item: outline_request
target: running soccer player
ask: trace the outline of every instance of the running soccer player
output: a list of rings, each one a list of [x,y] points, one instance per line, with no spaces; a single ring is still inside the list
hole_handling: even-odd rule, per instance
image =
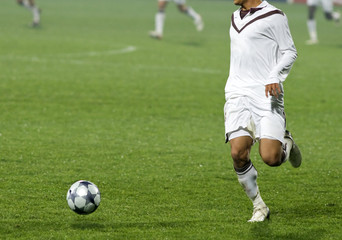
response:
[[[35,27],[39,25],[40,23],[40,10],[36,5],[34,0],[17,0],[17,2],[18,4],[23,6],[32,12],[33,16],[33,21],[32,26]]]
[[[310,38],[310,39],[306,41],[306,44],[311,45],[316,44],[318,43],[317,30],[315,17],[315,13],[318,5],[321,4],[325,15],[325,18],[330,21],[333,20],[336,22],[340,22],[340,13],[338,12],[333,11],[333,0],[307,0],[308,12],[308,16],[307,25]]]
[[[224,107],[226,142],[230,142],[231,150],[231,155],[238,180],[253,204],[253,214],[249,222],[258,222],[263,221],[271,215],[269,209],[261,197],[257,182],[257,172],[250,159],[250,152],[255,141],[259,141],[259,152],[262,159],[268,166],[279,166],[289,159],[293,167],[299,167],[301,163],[301,154],[290,133],[286,130],[285,122],[283,84],[297,56],[297,52],[290,32],[286,15],[280,10],[271,5],[267,1],[255,0],[234,0],[234,4],[241,7],[232,14],[230,28],[231,50],[229,75],[225,88],[225,94],[226,102]]]
[[[203,24],[202,18],[194,9],[189,6],[186,5],[186,0],[158,0],[158,11],[155,16],[155,29],[154,31],[150,31],[149,35],[153,38],[160,39],[162,39],[163,35],[164,26],[165,18],[165,10],[167,5],[169,1],[171,1],[175,2],[180,12],[181,12],[191,17],[193,20],[197,30],[202,31],[204,27],[204,22]]]

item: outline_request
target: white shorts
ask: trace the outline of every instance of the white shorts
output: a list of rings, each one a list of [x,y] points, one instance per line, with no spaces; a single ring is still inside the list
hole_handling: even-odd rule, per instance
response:
[[[163,2],[167,1],[168,2],[172,1],[176,3],[178,5],[182,5],[186,4],[186,0],[157,0],[159,1],[163,1]]]
[[[224,107],[225,126],[226,142],[234,138],[242,136],[250,136],[255,141],[264,138],[278,140],[284,144],[284,136],[286,127],[286,123],[284,109],[282,101],[277,104],[260,104],[252,99],[247,97],[237,97],[239,98],[228,99]]]
[[[307,0],[307,5],[310,6],[319,6],[321,4],[324,11],[325,12],[332,12],[333,10],[333,0]]]

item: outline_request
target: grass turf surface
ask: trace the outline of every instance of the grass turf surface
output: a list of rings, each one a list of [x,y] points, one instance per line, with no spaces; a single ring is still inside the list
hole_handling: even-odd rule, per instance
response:
[[[342,212],[341,207],[341,122],[342,28],[324,20],[320,9],[317,14],[320,45],[307,47],[304,43],[307,38],[305,6],[274,3],[288,15],[290,27],[299,55],[292,71],[285,84],[285,100],[288,125],[302,151],[304,161],[301,168],[295,170],[287,163],[278,168],[271,168],[262,163],[254,146],[252,159],[259,173],[258,184],[265,201],[271,209],[271,221],[255,224],[246,223],[252,212],[252,206],[239,185],[229,155],[229,148],[224,143],[223,112],[224,88],[229,66],[229,40],[228,31],[231,13],[237,8],[229,1],[189,1],[193,8],[201,13],[206,25],[203,33],[196,32],[191,21],[177,12],[173,4],[168,7],[164,40],[158,41],[149,38],[147,32],[153,28],[157,1],[79,0],[37,1],[43,10],[41,27],[34,29],[28,26],[32,15],[12,1],[1,1],[0,14],[0,133],[0,233],[1,239],[274,239],[341,239]],[[71,183],[84,178],[99,185],[103,200],[97,211],[89,216],[80,216],[69,210],[65,198]]]

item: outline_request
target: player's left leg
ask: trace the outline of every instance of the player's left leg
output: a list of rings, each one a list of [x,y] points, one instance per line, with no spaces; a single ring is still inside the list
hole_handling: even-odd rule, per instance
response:
[[[285,161],[286,157],[286,153],[284,148],[282,142],[272,139],[263,138],[260,140],[259,147],[259,152],[261,157],[266,164],[273,167],[274,166],[279,166]]]
[[[159,0],[158,3],[158,11],[155,16],[155,30],[149,32],[149,35],[153,38],[155,38],[161,40],[163,36],[164,27],[165,17],[165,10],[168,3],[168,1],[164,0]]]
[[[308,16],[307,25],[310,38],[310,39],[306,41],[306,44],[311,45],[316,44],[318,43],[317,30],[315,16],[316,9],[316,5],[309,5],[308,8]]]
[[[184,2],[180,1],[177,4],[177,1],[176,1],[179,11],[186,14],[191,17],[194,21],[194,23],[196,27],[197,31],[202,31],[204,28],[204,23],[200,14],[197,13],[192,7],[188,6],[185,5],[185,0]]]
[[[33,17],[33,26],[38,26],[40,23],[40,10],[35,3],[34,0],[29,0],[29,3],[32,9]]]
[[[36,5],[34,1],[35,0],[17,0],[17,3],[23,6],[32,12],[33,16],[33,22],[32,24],[34,27],[39,25],[40,21],[40,10]]]
[[[289,161],[293,167],[297,168],[301,165],[302,161],[302,157],[301,152],[299,148],[296,143],[295,143],[291,134],[287,129],[285,132],[284,140],[286,144],[286,157],[285,162],[288,158]]]
[[[293,167],[300,167],[302,159],[300,151],[298,147],[295,143],[289,131],[285,130],[285,115],[282,110],[283,109],[278,109],[278,113],[277,111],[269,113],[260,120],[260,137],[259,152],[264,162],[270,166],[279,166],[285,162],[289,159],[290,162]]]

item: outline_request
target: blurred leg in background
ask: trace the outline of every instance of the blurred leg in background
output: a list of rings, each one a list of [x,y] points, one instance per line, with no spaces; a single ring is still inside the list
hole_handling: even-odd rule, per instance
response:
[[[40,11],[41,11],[36,5],[34,1],[35,0],[17,0],[17,2],[18,4],[23,6],[32,12],[33,18],[32,26],[35,27],[39,25],[40,23]]]

